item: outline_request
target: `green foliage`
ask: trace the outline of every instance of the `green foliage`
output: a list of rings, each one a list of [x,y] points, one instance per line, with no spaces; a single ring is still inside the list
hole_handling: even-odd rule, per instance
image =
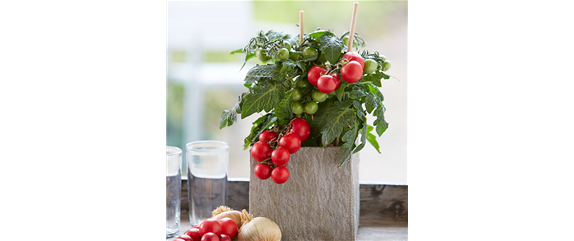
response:
[[[351,153],[356,153],[363,149],[368,141],[380,154],[380,148],[375,135],[371,133],[374,129],[380,137],[388,127],[384,114],[386,110],[382,102],[384,98],[378,87],[382,87],[381,80],[392,77],[379,69],[372,73],[364,75],[358,82],[352,84],[341,80],[341,85],[325,101],[318,103],[318,111],[312,115],[303,113],[298,115],[292,112],[293,101],[291,95],[296,91],[301,97],[295,97],[298,102],[308,105],[316,105],[311,96],[313,91],[318,91],[317,87],[309,85],[307,81],[307,70],[314,66],[320,66],[327,70],[329,74],[334,72],[340,75],[340,69],[345,62],[340,59],[347,48],[341,39],[348,37],[348,32],[338,37],[330,30],[324,30],[319,28],[315,31],[304,35],[304,41],[300,44],[297,38],[291,35],[275,31],[261,32],[248,43],[244,48],[232,52],[232,54],[246,53],[246,61],[254,56],[257,50],[264,49],[268,54],[271,63],[252,67],[246,75],[244,84],[248,90],[240,96],[238,103],[230,110],[224,110],[220,118],[220,128],[232,125],[237,119],[236,115],[241,113],[241,120],[255,113],[266,112],[254,122],[250,134],[244,141],[244,149],[256,142],[260,133],[265,129],[275,125],[285,125],[295,117],[304,118],[311,126],[311,136],[301,146],[338,146],[345,151],[341,164],[346,160]],[[316,48],[324,59],[320,62],[316,55],[282,60],[277,57],[278,51],[285,46],[286,41],[292,46],[291,53],[300,52],[304,47]],[[377,52],[362,51],[363,58],[375,60],[378,64],[382,64],[387,58]],[[364,40],[356,34],[354,39],[358,46],[364,47]],[[367,118],[369,112],[376,117],[372,126],[368,125]]]

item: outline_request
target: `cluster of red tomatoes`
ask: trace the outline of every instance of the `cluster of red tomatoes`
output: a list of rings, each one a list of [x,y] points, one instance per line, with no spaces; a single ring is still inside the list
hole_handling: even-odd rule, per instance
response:
[[[278,184],[283,184],[289,179],[289,172],[286,166],[290,158],[290,155],[296,152],[300,149],[301,145],[310,135],[310,127],[307,121],[301,118],[294,118],[289,123],[290,128],[289,128],[283,133],[278,131],[278,128],[274,128],[265,130],[260,134],[258,142],[254,144],[251,150],[251,155],[253,159],[259,162],[254,169],[254,175],[261,179],[265,180],[271,177],[274,182]]]
[[[313,66],[309,71],[307,77],[309,81],[312,85],[317,86],[320,91],[327,94],[337,89],[340,85],[340,79],[337,73],[333,72],[329,74],[325,74],[328,72],[324,68],[317,66]],[[340,71],[342,79],[349,83],[354,83],[360,80],[362,76],[365,63],[363,58],[358,53],[352,52],[348,52],[342,57],[347,60],[347,64],[343,65]]]
[[[229,218],[224,218],[220,220],[208,219],[204,221],[199,224],[195,225],[190,229],[186,231],[181,235],[173,241],[231,241],[238,233],[238,227],[236,223],[233,219]]]

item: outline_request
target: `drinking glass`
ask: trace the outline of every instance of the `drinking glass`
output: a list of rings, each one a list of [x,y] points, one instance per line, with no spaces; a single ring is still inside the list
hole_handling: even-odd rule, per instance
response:
[[[181,173],[182,155],[182,151],[179,147],[167,146],[166,149],[166,236],[167,238],[175,236],[179,233],[180,222],[181,184]]]
[[[186,144],[186,158],[188,170],[188,192],[190,224],[193,226],[211,217],[213,210],[220,206],[227,206],[228,182],[227,177],[229,156],[227,143],[220,141],[197,141]]]

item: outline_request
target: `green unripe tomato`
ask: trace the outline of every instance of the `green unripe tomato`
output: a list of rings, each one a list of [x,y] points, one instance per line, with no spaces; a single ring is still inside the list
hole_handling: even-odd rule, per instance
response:
[[[329,96],[329,95],[320,91],[314,90],[311,95],[313,100],[317,102],[322,102],[326,100]],[[334,92],[333,90],[332,92]]]
[[[306,58],[310,56],[314,56],[314,58],[310,61],[316,60],[318,56],[318,52],[317,49],[310,47],[305,47],[302,52],[303,56]]]
[[[287,49],[287,50],[291,50],[291,44],[289,42],[285,41],[283,43],[283,47]]]
[[[291,100],[295,102],[296,102],[301,100],[303,96],[300,90],[298,89],[294,89],[293,91],[292,89]]]
[[[278,58],[281,60],[285,60],[289,58],[289,50],[285,48],[283,48],[279,51],[278,56]]]
[[[383,63],[383,69],[381,70],[386,71],[389,69],[390,69],[391,65],[391,62],[387,60],[386,59]]]
[[[373,72],[377,70],[378,66],[378,64],[375,60],[371,59],[368,59],[364,61],[364,73],[368,74]]]
[[[318,104],[315,102],[312,101],[310,102],[305,103],[304,107],[305,113],[310,114],[312,114],[311,115],[316,113],[318,109]]]
[[[345,46],[349,47],[348,46],[349,38],[350,37],[346,36],[341,40],[344,42]],[[353,46],[353,48],[357,46],[357,45],[353,40],[352,48]]]
[[[309,87],[310,83],[309,84],[308,80],[302,79],[297,83],[297,87],[300,89],[304,89],[308,87]]]
[[[292,112],[295,114],[302,114],[304,110],[304,109],[303,105],[299,102],[293,102],[292,106],[291,107]]]
[[[264,49],[260,49],[256,51],[256,56],[257,56],[259,60],[264,61],[266,61],[270,59],[270,57],[266,55],[268,51]]]

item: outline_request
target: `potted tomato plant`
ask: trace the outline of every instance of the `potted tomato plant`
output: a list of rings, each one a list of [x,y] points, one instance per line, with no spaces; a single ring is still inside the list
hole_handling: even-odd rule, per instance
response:
[[[248,89],[239,96],[237,104],[232,108],[223,112],[220,118],[220,129],[237,122],[237,114],[244,118],[257,113],[262,114],[253,124],[250,133],[244,140],[244,149],[251,147],[250,212],[258,216],[264,216],[276,221],[283,231],[283,240],[345,240],[354,239],[358,230],[359,208],[358,152],[369,142],[380,153],[376,135],[381,136],[389,126],[384,116],[383,94],[379,90],[382,80],[392,77],[384,72],[390,68],[390,63],[385,56],[375,52],[364,51],[360,53],[349,51],[346,44],[350,32],[338,36],[331,31],[318,28],[315,32],[305,34],[302,38],[275,31],[261,32],[244,47],[231,53],[246,53],[244,66],[249,59],[257,58],[264,63],[253,67],[246,74],[244,86]],[[354,33],[353,46],[365,48],[365,41]],[[367,122],[367,112],[374,115],[372,125]],[[322,217],[320,226],[316,225],[316,217]],[[332,230],[324,230],[325,226],[337,227]]]

